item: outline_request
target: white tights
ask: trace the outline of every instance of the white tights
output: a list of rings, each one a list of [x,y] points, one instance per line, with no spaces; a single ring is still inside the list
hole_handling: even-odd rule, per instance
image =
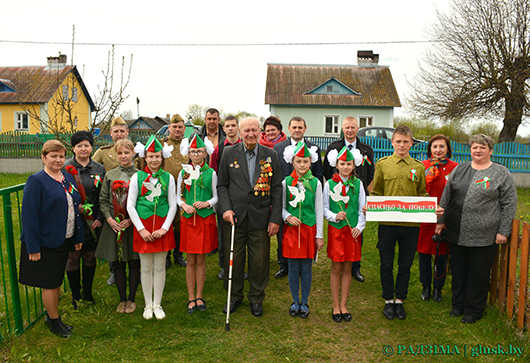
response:
[[[161,301],[165,283],[166,275],[165,264],[167,252],[159,252],[155,253],[140,253],[142,290],[144,295],[146,307],[151,306],[161,305]],[[154,300],[153,297],[153,291],[154,293]]]

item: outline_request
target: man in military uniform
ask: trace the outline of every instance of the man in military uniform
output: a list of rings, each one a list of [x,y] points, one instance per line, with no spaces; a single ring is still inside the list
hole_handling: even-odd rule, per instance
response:
[[[122,139],[126,139],[129,133],[128,130],[128,126],[122,117],[117,117],[112,120],[110,129],[110,133],[113,143],[104,146],[99,148],[93,155],[92,160],[96,161],[104,166],[106,171],[107,172],[119,166],[119,163],[114,145],[117,141]]]
[[[410,270],[414,257],[418,240],[420,223],[390,222],[380,222],[378,229],[378,241],[377,245],[380,255],[380,271],[382,290],[382,296],[385,301],[383,315],[390,320],[397,318],[403,320],[407,316],[402,302],[407,296],[410,274]],[[395,129],[392,138],[392,144],[394,148],[394,154],[380,159],[376,166],[372,196],[416,196],[429,197],[425,185],[425,167],[419,160],[410,157],[409,151],[413,143],[412,132],[409,127],[402,125]],[[396,240],[399,246],[398,257],[398,271],[394,287],[393,269]]]
[[[189,163],[188,157],[181,154],[180,149],[181,142],[184,136],[185,128],[184,119],[178,114],[174,114],[171,119],[169,126],[169,137],[166,137],[163,141],[169,145],[173,145],[174,147],[170,157],[165,160],[164,170],[170,173],[177,182],[178,176],[182,168],[182,164],[186,164]],[[184,259],[183,254],[180,250],[180,213],[177,213],[173,222],[173,229],[175,238],[176,246],[173,252],[174,262],[183,267],[187,266],[187,261]],[[169,251],[166,260],[166,268],[169,268],[171,264],[171,251]]]

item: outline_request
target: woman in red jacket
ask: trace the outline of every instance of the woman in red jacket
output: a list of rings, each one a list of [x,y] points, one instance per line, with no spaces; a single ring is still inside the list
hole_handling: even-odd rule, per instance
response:
[[[420,231],[417,249],[419,258],[420,281],[423,285],[423,291],[420,298],[425,301],[430,299],[431,295],[431,282],[433,286],[433,300],[440,303],[442,299],[441,292],[445,282],[448,251],[447,242],[443,242],[435,243],[432,238],[435,234],[436,223],[422,223],[420,227]],[[431,197],[437,197],[437,202],[439,203],[450,172],[459,164],[450,160],[452,153],[449,139],[445,135],[439,134],[431,138],[427,146],[427,155],[429,159],[422,161],[425,167],[426,173],[426,189]],[[431,263],[432,255],[438,256],[435,260],[435,272],[434,277],[432,272],[433,268]]]

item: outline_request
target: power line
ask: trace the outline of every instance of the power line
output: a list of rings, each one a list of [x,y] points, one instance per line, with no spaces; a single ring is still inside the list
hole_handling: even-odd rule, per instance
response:
[[[434,43],[441,42],[437,40],[405,40],[401,41],[365,41],[343,42],[332,42],[310,43],[244,43],[240,44],[236,43],[226,43],[222,44],[208,43],[102,43],[80,42],[74,44],[78,46],[128,46],[151,47],[241,47],[254,46],[258,47],[265,46],[323,46],[346,45],[379,44],[411,44]],[[0,43],[34,44],[51,45],[71,45],[71,42],[51,42],[39,41],[17,40],[0,40]]]

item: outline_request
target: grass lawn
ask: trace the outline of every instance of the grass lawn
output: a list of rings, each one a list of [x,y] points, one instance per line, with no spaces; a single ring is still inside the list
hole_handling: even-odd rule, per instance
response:
[[[68,293],[60,304],[60,311],[64,320],[75,327],[72,338],[62,339],[51,334],[42,319],[20,337],[7,340],[1,346],[0,358],[8,362],[183,362],[190,361],[213,362],[303,362],[307,361],[350,362],[355,361],[368,362],[426,360],[421,355],[422,348],[428,362],[468,361],[472,355],[481,352],[475,358],[481,362],[530,361],[530,347],[528,335],[518,333],[510,322],[496,308],[487,308],[485,316],[474,325],[460,324],[460,318],[449,318],[451,276],[448,276],[441,303],[421,301],[417,257],[413,266],[409,289],[409,297],[405,303],[408,315],[406,320],[387,320],[382,314],[383,302],[379,277],[379,256],[376,248],[377,224],[370,222],[365,231],[362,271],[366,279],[364,283],[352,282],[349,305],[353,318],[352,322],[336,324],[331,318],[331,295],[329,289],[330,261],[323,251],[313,269],[313,283],[309,303],[311,314],[307,320],[289,317],[288,311],[291,301],[287,278],[276,279],[272,276],[278,269],[276,262],[276,238],[271,241],[270,279],[264,304],[264,317],[256,318],[251,315],[247,299],[231,317],[231,332],[225,332],[225,316],[221,310],[226,301],[226,294],[218,278],[218,255],[207,256],[207,278],[204,295],[209,308],[204,312],[186,313],[187,293],[184,268],[172,265],[168,272],[162,304],[167,315],[165,320],[144,320],[142,314],[144,303],[140,285],[137,294],[138,309],[133,315],[118,314],[114,312],[119,301],[116,287],[107,285],[108,269],[106,264],[99,265],[96,273],[94,291],[97,304],[83,304],[77,312],[72,309]],[[530,190],[519,189],[519,207],[517,217],[524,215],[523,221],[529,221]],[[508,350],[515,347],[522,349],[522,355],[484,355],[484,349],[500,346]],[[9,185],[18,184],[26,180],[22,178],[10,181]],[[0,185],[4,187],[5,174],[0,176]]]

